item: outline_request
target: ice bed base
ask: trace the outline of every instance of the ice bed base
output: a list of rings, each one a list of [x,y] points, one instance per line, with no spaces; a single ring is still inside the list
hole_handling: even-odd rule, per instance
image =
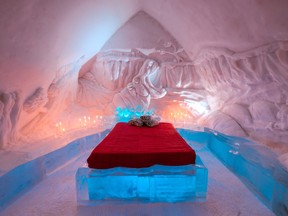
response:
[[[91,169],[86,166],[81,167],[77,170],[76,177],[77,199],[78,205],[98,205],[111,203],[138,202],[172,202],[195,201],[205,201],[206,199],[208,176],[208,170],[203,164],[200,158],[197,155],[196,160],[196,165],[174,166],[167,166],[155,165],[151,167],[138,169],[134,168],[126,168],[120,167],[109,169]]]

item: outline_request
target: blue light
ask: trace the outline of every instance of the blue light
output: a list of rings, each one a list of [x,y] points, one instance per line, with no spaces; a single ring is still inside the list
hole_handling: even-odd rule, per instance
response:
[[[132,168],[118,167],[107,169],[90,169],[86,167],[82,167],[77,170],[76,178],[77,192],[77,198],[78,204],[85,205],[97,205],[103,203],[120,203],[132,201],[151,202],[174,202],[197,201],[205,201],[206,199],[208,180],[208,170],[201,161],[200,157],[196,156],[196,165],[171,166],[155,165],[150,167],[140,168]]]
[[[224,164],[227,167],[239,177],[247,187],[255,193],[257,197],[277,215],[286,215],[288,207],[288,187],[287,176],[288,174],[286,170],[282,168],[277,159],[277,155],[268,148],[266,146],[258,144],[245,138],[229,136],[213,130],[206,128],[205,127],[204,132],[194,131],[190,131],[183,129],[178,130],[182,137],[190,142],[202,144],[206,145]]]
[[[143,115],[153,115],[154,113],[154,109],[151,109],[145,112],[143,108],[139,105],[135,108],[123,107],[125,108],[117,107],[115,110],[115,115],[118,121],[123,122],[128,122],[130,119],[134,118],[138,118]]]

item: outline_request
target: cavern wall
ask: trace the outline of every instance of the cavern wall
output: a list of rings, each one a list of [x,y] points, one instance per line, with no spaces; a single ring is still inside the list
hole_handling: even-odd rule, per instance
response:
[[[38,131],[39,138],[53,134],[56,120],[64,113],[71,113],[70,117],[77,118],[72,112],[73,108],[110,114],[118,105],[125,106],[126,101],[114,98],[139,79],[144,79],[141,75],[143,63],[148,59],[155,61],[153,72],[145,77],[145,84],[153,91],[142,93],[141,103],[148,109],[152,108],[169,120],[168,116],[180,110],[191,117],[191,121],[230,134],[251,137],[272,145],[285,144],[287,134],[287,51],[288,29],[287,22],[288,16],[286,12],[287,1],[241,1],[233,2],[225,0],[216,1],[171,1],[157,0],[152,4],[147,1],[135,1],[123,0],[120,5],[115,1],[88,0],[83,2],[66,0],[61,2],[41,1],[18,2],[5,0],[1,2],[0,28],[5,29],[0,36],[0,69],[0,124],[1,148],[6,148],[7,143],[17,143],[17,137],[25,137]],[[135,13],[141,9],[147,12]]]
[[[167,51],[162,50],[162,52],[155,50],[147,56],[136,50],[131,52],[115,51],[110,51],[99,53],[91,69],[80,78],[80,89],[78,100],[86,107],[92,106],[96,109],[105,110],[110,114],[118,107],[128,107],[136,109],[138,105],[147,110],[154,109],[156,113],[168,120],[172,120],[170,114],[185,110],[192,118],[191,122],[212,128],[230,135],[243,136],[249,136],[270,145],[286,145],[287,131],[287,109],[288,89],[287,80],[288,61],[287,42],[273,43],[245,53],[235,53],[223,49],[203,52],[196,61],[184,61],[178,56],[171,55],[167,58]],[[152,86],[144,80],[139,83],[134,81],[136,77],[145,77],[141,72],[145,59],[151,59],[160,62],[160,66],[154,73],[148,76]],[[151,97],[154,90],[159,93],[160,97]],[[107,107],[113,107],[113,109],[107,110]],[[144,89],[149,89],[148,94]],[[176,121],[181,119],[176,116]],[[122,99],[119,101],[119,93]],[[93,101],[93,105],[87,103]]]

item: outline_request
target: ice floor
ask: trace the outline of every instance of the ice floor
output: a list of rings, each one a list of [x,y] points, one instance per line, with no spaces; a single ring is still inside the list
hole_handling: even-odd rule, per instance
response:
[[[204,216],[208,215],[215,216],[265,216],[274,215],[263,203],[259,201],[253,193],[249,191],[243,183],[232,173],[206,148],[201,148],[195,149],[209,171],[208,190],[207,202],[165,203],[146,203],[118,205],[108,205],[89,207],[77,207],[76,198],[75,175],[77,168],[85,162],[87,155],[82,156],[76,159],[71,161],[64,166],[50,174],[49,176],[38,184],[32,189],[17,200],[0,214],[3,216],[52,216],[56,215],[67,216],[81,215],[82,216],[95,215],[99,216],[106,215],[146,215],[163,215],[167,216],[171,215],[199,215]]]

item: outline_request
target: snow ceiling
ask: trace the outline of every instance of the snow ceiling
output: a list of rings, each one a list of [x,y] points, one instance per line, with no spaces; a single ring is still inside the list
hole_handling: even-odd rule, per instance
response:
[[[240,0],[236,1],[224,0],[209,0],[205,1],[193,0],[137,0],[87,0],[83,1],[73,0],[50,1],[38,0],[23,1],[5,0],[0,2],[0,148],[6,148],[36,133],[42,138],[53,134],[53,127],[59,119],[78,119],[77,113],[88,113],[92,115],[113,115],[116,108],[136,108],[139,104],[143,110],[154,109],[155,113],[168,121],[188,119],[195,124],[212,128],[231,135],[247,136],[281,151],[288,151],[288,61],[288,0]]]

